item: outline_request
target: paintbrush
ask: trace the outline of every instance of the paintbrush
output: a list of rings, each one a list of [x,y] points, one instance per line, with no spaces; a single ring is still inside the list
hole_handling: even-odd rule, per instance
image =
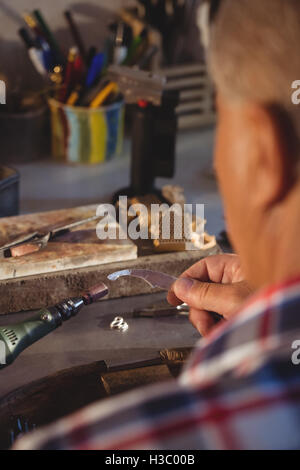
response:
[[[77,315],[83,306],[92,304],[108,294],[108,287],[102,282],[76,297],[67,299],[52,307],[41,309],[36,315],[29,319],[17,324],[0,327],[0,369],[12,364],[19,355],[22,352],[30,346],[62,325],[62,323]]]

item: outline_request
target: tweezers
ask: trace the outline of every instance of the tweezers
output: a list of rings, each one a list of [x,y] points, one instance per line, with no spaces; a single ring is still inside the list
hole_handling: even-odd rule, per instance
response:
[[[111,273],[108,277],[109,280],[114,281],[124,276],[131,276],[143,279],[146,282],[153,288],[160,288],[164,290],[169,290],[174,282],[179,278],[177,278],[168,274],[156,271],[141,269],[127,269]],[[214,318],[217,323],[224,318],[222,316],[214,312],[210,312]],[[186,311],[186,304],[183,304],[178,310]]]

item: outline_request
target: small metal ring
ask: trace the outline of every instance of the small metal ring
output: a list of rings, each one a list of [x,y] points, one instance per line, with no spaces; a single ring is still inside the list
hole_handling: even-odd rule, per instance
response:
[[[116,329],[121,331],[125,331],[128,329],[128,325],[124,320],[122,317],[115,317],[113,321],[111,322],[110,327],[112,329]]]

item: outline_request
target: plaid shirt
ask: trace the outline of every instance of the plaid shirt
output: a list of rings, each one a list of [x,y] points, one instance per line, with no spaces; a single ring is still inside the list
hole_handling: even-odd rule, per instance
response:
[[[131,392],[90,406],[50,426],[24,437],[16,443],[15,449],[94,449],[117,450],[127,449],[184,450],[217,449],[300,449],[300,365],[296,365],[300,358],[300,277],[285,283],[265,290],[251,299],[239,313],[215,329],[207,338],[202,338],[180,380]]]

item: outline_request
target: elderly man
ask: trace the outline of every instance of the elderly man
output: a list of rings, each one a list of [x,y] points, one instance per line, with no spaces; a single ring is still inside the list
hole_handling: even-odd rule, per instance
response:
[[[59,449],[63,448],[140,449],[290,449],[300,448],[300,370],[298,349],[300,342],[300,252],[298,246],[300,227],[300,178],[299,174],[300,144],[300,112],[291,99],[293,82],[300,78],[300,2],[296,0],[223,0],[210,2],[209,28],[202,19],[205,38],[208,42],[208,60],[217,89],[218,120],[215,165],[225,206],[229,232],[238,257],[227,255],[208,258],[191,267],[173,286],[169,294],[171,304],[186,302],[191,306],[191,321],[204,336],[179,381],[138,391],[90,407],[19,442],[18,448]],[[225,320],[215,327],[211,311],[221,314]]]

